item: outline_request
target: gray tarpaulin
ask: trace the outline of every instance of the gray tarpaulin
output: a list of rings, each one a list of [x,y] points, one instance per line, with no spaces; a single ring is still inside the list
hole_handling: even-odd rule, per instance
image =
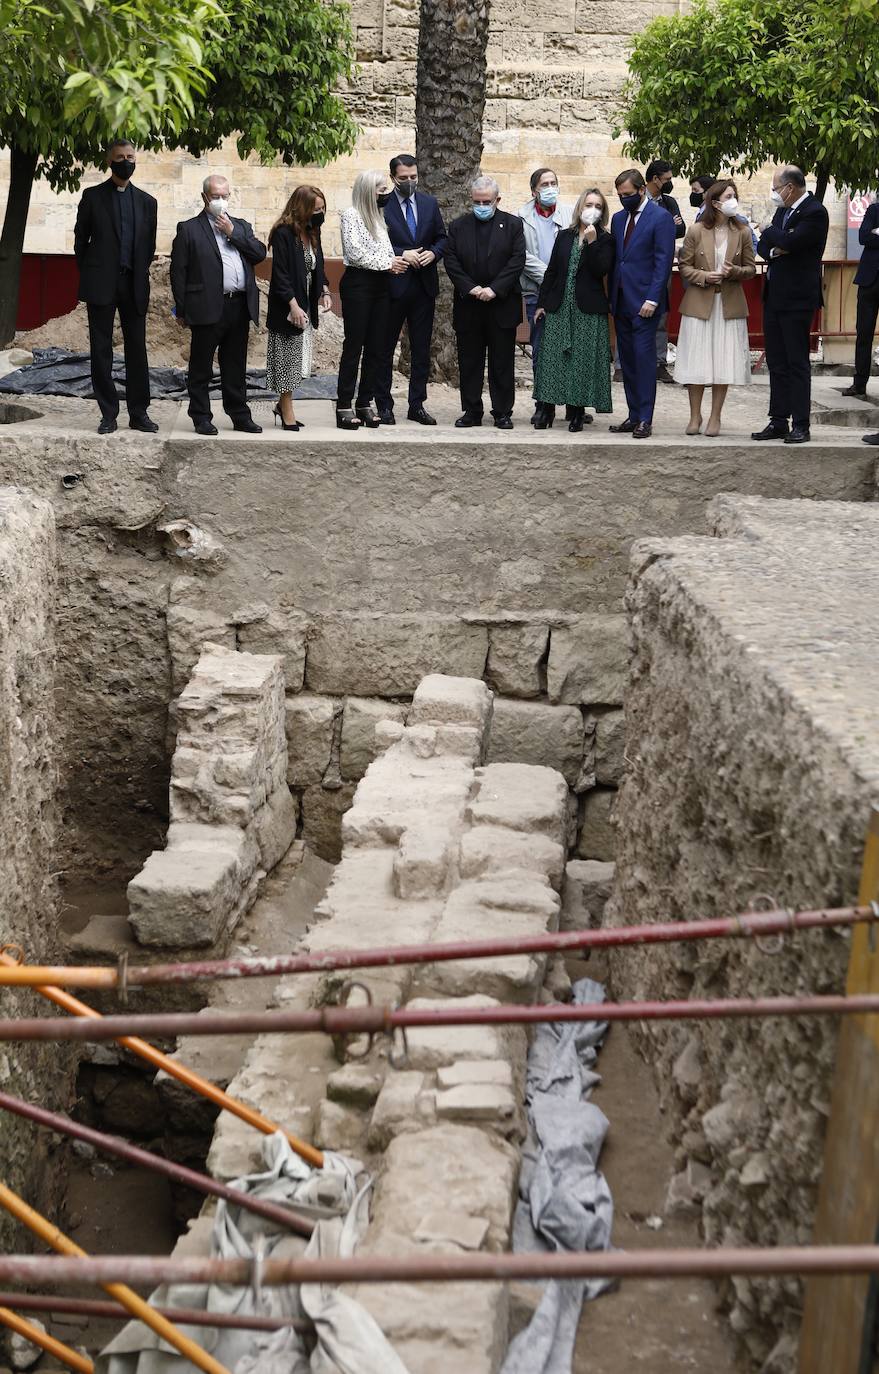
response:
[[[610,1246],[613,1217],[612,1196],[597,1163],[609,1123],[599,1108],[586,1100],[601,1076],[591,1071],[607,1029],[607,1022],[540,1024],[534,1037],[528,1059],[526,1086],[529,1130],[524,1152],[513,1237],[513,1251],[552,1251],[607,1250]],[[583,1300],[596,1297],[610,1285],[607,1280],[548,1280],[531,1323],[512,1341],[500,1374],[570,1374],[576,1333]],[[579,1004],[604,1001],[604,986],[588,978],[573,984],[573,1000]]]
[[[258,1296],[252,1289],[217,1285],[162,1285],[150,1298],[156,1305],[199,1308],[217,1312],[310,1318],[314,1322],[316,1341],[288,1329],[273,1333],[180,1327],[187,1334],[235,1374],[407,1374],[407,1370],[372,1317],[357,1302],[330,1286],[266,1287]],[[315,1170],[294,1154],[281,1132],[265,1139],[266,1172],[237,1180],[232,1186],[272,1202],[296,1204],[297,1210],[320,1218],[310,1239],[277,1230],[267,1220],[221,1200],[216,1209],[211,1248],[211,1257],[255,1259],[258,1245],[266,1257],[344,1257],[353,1254],[368,1223],[368,1201],[371,1181],[357,1161],[326,1151],[323,1170]],[[96,1374],[190,1374],[191,1364],[139,1322],[130,1322],[96,1360]]]

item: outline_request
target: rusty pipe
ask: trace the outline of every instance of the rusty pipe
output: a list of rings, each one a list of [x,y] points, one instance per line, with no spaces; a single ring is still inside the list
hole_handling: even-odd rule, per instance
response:
[[[262,1331],[274,1331],[287,1328],[302,1332],[311,1332],[315,1325],[308,1318],[291,1318],[217,1312],[191,1308],[171,1308],[153,1305],[153,1311],[179,1325]],[[0,1306],[13,1305],[22,1311],[41,1312],[50,1315],[74,1315],[124,1321],[128,1319],[128,1313],[116,1303],[108,1301],[58,1297],[50,1294],[33,1295],[8,1291],[0,1293]]]

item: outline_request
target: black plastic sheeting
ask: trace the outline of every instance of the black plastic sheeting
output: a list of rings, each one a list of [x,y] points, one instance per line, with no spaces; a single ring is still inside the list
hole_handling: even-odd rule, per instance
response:
[[[72,352],[62,348],[52,347],[33,351],[34,362],[0,378],[0,392],[15,395],[52,395],[94,399],[91,383],[89,354]],[[182,368],[149,368],[151,399],[181,400],[187,398],[186,373]],[[337,375],[324,375],[305,379],[295,393],[296,399],[336,399]],[[277,394],[266,389],[266,372],[260,368],[247,371],[247,395],[252,400],[274,399]],[[123,358],[113,355],[113,379],[123,396],[125,388],[125,371]],[[220,395],[220,374],[215,371],[210,390]]]

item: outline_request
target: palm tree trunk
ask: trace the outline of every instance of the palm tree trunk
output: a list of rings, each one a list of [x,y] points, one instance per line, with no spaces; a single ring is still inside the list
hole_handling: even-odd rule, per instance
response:
[[[10,182],[0,244],[0,347],[5,348],[11,344],[15,331],[18,308],[23,244],[31,195],[38,154],[24,151],[13,144],[10,156]]]
[[[466,209],[468,183],[478,174],[483,150],[482,132],[486,89],[486,57],[489,23],[489,0],[421,0],[416,93],[416,155],[421,183],[437,198],[447,223]],[[457,357],[451,321],[452,290],[443,269],[433,340],[432,374],[436,380],[457,382]]]

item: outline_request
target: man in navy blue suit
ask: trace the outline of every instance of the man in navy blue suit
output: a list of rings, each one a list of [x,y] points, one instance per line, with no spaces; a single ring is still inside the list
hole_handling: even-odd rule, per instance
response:
[[[859,230],[859,240],[863,251],[854,279],[858,287],[854,379],[852,386],[842,391],[842,395],[866,399],[866,388],[871,371],[873,344],[879,310],[879,201],[868,205]]]
[[[615,323],[619,356],[628,408],[627,418],[621,424],[609,426],[612,433],[631,433],[635,439],[650,438],[657,384],[656,332],[667,303],[667,285],[674,257],[675,227],[672,216],[648,196],[644,178],[637,169],[629,169],[616,177],[615,184],[622,208],[613,216],[612,229],[616,245],[616,257],[610,285],[610,304]]]
[[[379,368],[375,402],[381,424],[395,424],[392,392],[393,357],[404,322],[408,327],[410,350],[410,371],[408,401],[408,418],[424,425],[433,425],[437,422],[425,409],[436,296],[439,289],[437,262],[442,258],[446,244],[446,230],[436,199],[417,189],[418,175],[416,160],[413,156],[404,154],[393,158],[389,165],[394,190],[383,210],[393,251],[408,263],[408,271],[391,277],[389,314],[382,359]]]

